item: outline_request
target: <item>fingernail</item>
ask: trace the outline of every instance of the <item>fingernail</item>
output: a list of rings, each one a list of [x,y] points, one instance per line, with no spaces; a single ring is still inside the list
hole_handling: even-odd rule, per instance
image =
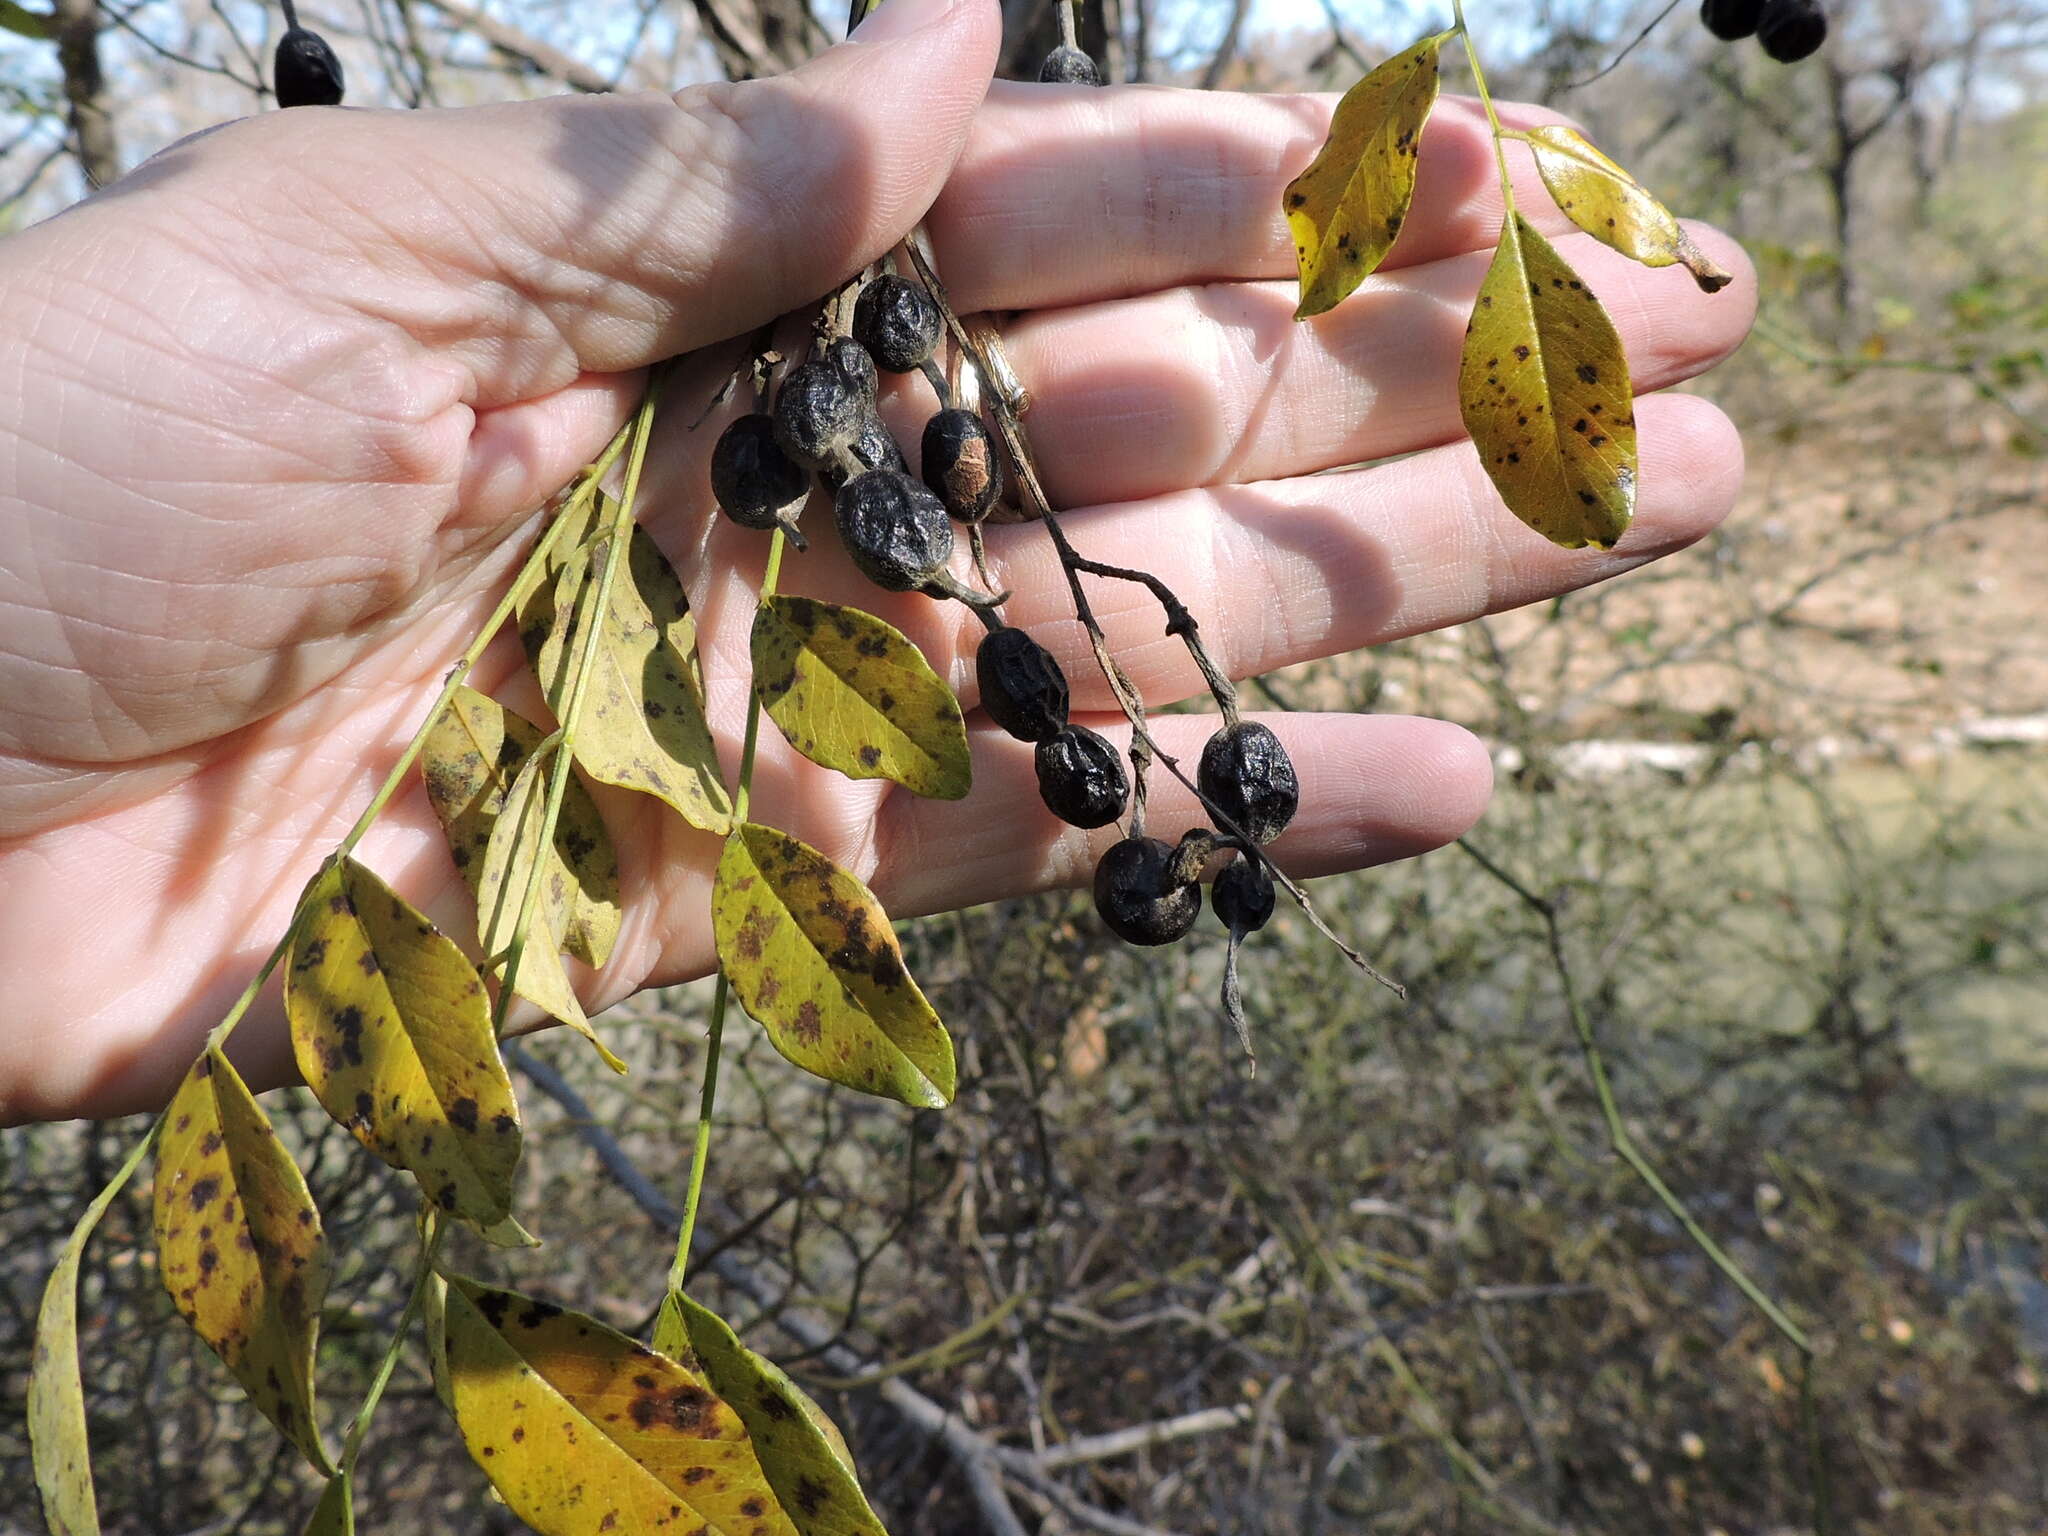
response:
[[[942,21],[960,0],[879,0],[850,36],[850,40],[862,43],[888,42],[908,35]]]

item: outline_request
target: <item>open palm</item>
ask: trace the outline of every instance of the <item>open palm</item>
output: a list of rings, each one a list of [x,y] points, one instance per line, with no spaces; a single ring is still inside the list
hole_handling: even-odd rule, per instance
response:
[[[747,637],[765,539],[714,517],[704,482],[708,448],[737,404],[689,429],[733,361],[724,342],[825,291],[926,217],[956,304],[1001,312],[1050,490],[1084,554],[1155,570],[1189,602],[1228,669],[1243,676],[1549,597],[1683,547],[1724,515],[1740,479],[1740,445],[1717,411],[1687,396],[1642,401],[1639,521],[1614,553],[1559,552],[1506,515],[1461,432],[1455,394],[1458,338],[1500,219],[1490,143],[1471,108],[1446,101],[1424,139],[1417,203],[1387,267],[1333,314],[1297,327],[1279,190],[1323,138],[1330,100],[1006,85],[986,92],[996,8],[936,0],[891,0],[856,40],[787,79],[652,95],[410,114],[301,109],[236,124],[178,146],[70,213],[0,244],[0,318],[26,354],[0,391],[0,971],[0,1123],[156,1105],[285,924],[298,891],[401,748],[525,549],[540,503],[599,449],[636,401],[645,364],[684,352],[641,506],[696,606],[712,717],[731,773],[748,691]],[[813,550],[785,566],[783,588],[860,604],[905,629],[969,705],[976,785],[967,801],[941,804],[820,770],[769,741],[755,779],[759,812],[864,876],[900,916],[1081,880],[1115,829],[1077,833],[1038,806],[1029,753],[972,711],[976,621],[959,605],[885,596],[854,573],[815,514]],[[1319,874],[1418,853],[1458,835],[1481,813],[1492,779],[1484,748],[1456,726],[1412,718],[1292,715],[1276,723],[1301,773],[1304,810],[1274,852],[1295,873]],[[708,887],[719,844],[647,799],[605,790],[600,802],[622,855],[627,923],[606,973],[583,979],[590,1006],[709,969]],[[1716,299],[1559,235],[1615,315],[1643,390],[1678,382],[1726,354],[1749,322],[1746,280]],[[1009,616],[1060,654],[1083,720],[1123,741],[1042,529],[989,531]],[[474,931],[466,897],[417,787],[395,802],[359,854],[458,936]],[[1141,589],[1102,586],[1096,604],[1113,646],[1151,702],[1192,695],[1201,680]],[[267,1005],[236,1034],[236,1051],[259,1084],[291,1075],[279,1010]],[[508,637],[474,679],[529,715],[541,712]],[[932,403],[921,381],[884,402],[904,441]],[[1196,814],[1175,784],[1157,782],[1155,824],[1171,837]],[[1168,752],[1196,751],[1210,722],[1182,716],[1157,722]],[[1699,232],[1724,266],[1740,254]]]

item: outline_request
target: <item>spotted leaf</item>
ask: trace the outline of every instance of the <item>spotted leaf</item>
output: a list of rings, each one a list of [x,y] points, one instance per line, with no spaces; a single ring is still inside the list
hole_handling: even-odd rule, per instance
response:
[[[885,910],[862,882],[800,841],[772,828],[746,822],[729,836],[714,879],[713,918],[719,962],[742,1006],[765,1027],[773,1043],[793,1063],[831,1081],[919,1107],[940,1107],[950,1101],[956,1081],[951,1039],[905,967]]]
[[[1463,419],[1488,473],[1511,512],[1561,547],[1613,546],[1633,515],[1637,470],[1633,398],[1621,342],[1600,301],[1542,235],[1519,214],[1508,217],[1469,323],[1461,357],[1460,398]]]
[[[721,834],[732,826],[731,805],[705,715],[701,682],[697,674],[695,625],[682,584],[650,536],[636,524],[631,526],[627,563],[618,576],[600,636],[574,745],[576,760],[594,779],[661,798],[694,826]],[[602,536],[578,545],[567,540],[553,583],[542,582],[520,610],[520,633],[550,708],[560,718],[581,646],[581,618],[595,600],[578,601],[587,584],[600,579],[609,544]],[[611,515],[608,508],[597,514],[600,526]]]
[[[863,1495],[843,1437],[818,1405],[777,1366],[747,1348],[721,1318],[687,1296],[672,1292],[669,1299],[680,1319],[694,1359],[718,1394],[740,1414],[770,1485],[801,1536],[887,1536]]]
[[[194,1063],[165,1113],[154,1192],[154,1223],[160,1277],[188,1324],[220,1357],[256,1407],[323,1472],[330,1468],[314,1412],[314,1364],[321,1310],[328,1282],[328,1256],[319,1214],[298,1168],[230,1061],[211,1048]]]
[[[309,907],[285,962],[285,999],[298,1067],[327,1112],[384,1160],[412,1173],[432,1203],[488,1229],[509,1215],[512,1177],[521,1147],[521,1128],[508,1074],[498,1050],[482,979],[451,941],[365,867],[345,858],[323,869],[302,899]]]
[[[781,1509],[738,1413],[718,1396],[703,1372],[668,1358],[586,1316],[464,1279],[450,1279],[442,1304],[443,1346],[449,1394],[466,1445],[512,1511],[544,1536],[598,1536],[602,1533],[708,1532],[715,1536],[799,1536]]]
[[[1547,190],[1560,209],[1583,231],[1644,265],[1653,268],[1683,263],[1704,292],[1715,293],[1732,281],[1732,275],[1717,266],[1693,242],[1675,217],[1624,169],[1592,145],[1575,128],[1548,124],[1525,135]]]
[[[1380,65],[1346,92],[1335,111],[1326,141],[1311,164],[1284,189],[1283,206],[1296,251],[1301,295],[1295,318],[1304,320],[1336,306],[1382,263],[1405,222],[1413,196],[1420,137],[1438,95],[1441,46],[1451,33],[1426,38]]]
[[[480,892],[485,853],[516,778],[547,733],[485,694],[460,686],[429,732],[422,746],[421,767],[429,798],[443,826],[454,861],[474,895]],[[589,965],[602,966],[608,958],[621,925],[618,858],[594,801],[578,776],[572,773],[564,798],[541,896],[564,949]]]
[[[761,603],[751,632],[755,695],[794,747],[810,759],[855,779],[886,778],[924,796],[950,800],[965,797],[971,784],[971,766],[962,712],[953,694],[906,636],[880,619],[859,610],[800,597],[777,596]]]

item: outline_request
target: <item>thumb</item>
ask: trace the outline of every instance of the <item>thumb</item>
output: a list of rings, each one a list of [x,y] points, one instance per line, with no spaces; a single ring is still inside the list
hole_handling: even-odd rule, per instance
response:
[[[322,288],[306,297],[330,313],[337,303],[392,323],[470,370],[479,408],[532,397],[582,372],[622,372],[749,329],[825,292],[908,233],[943,187],[989,81],[1000,36],[1000,8],[991,0],[886,0],[851,38],[787,76],[620,96],[577,96],[458,110],[401,112],[302,109],[269,114],[189,147],[208,164],[212,192],[230,187],[253,225],[282,240],[294,259],[276,266]],[[179,149],[143,168],[132,181],[161,177],[172,192]]]

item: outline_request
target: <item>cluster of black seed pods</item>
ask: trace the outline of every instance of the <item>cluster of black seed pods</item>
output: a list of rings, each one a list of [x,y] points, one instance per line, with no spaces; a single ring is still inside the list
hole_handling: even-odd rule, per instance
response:
[[[1817,0],[1702,0],[1701,20],[1715,38],[1729,43],[1754,36],[1768,57],[1786,63],[1799,61],[1819,50],[1828,32],[1827,16]]]

